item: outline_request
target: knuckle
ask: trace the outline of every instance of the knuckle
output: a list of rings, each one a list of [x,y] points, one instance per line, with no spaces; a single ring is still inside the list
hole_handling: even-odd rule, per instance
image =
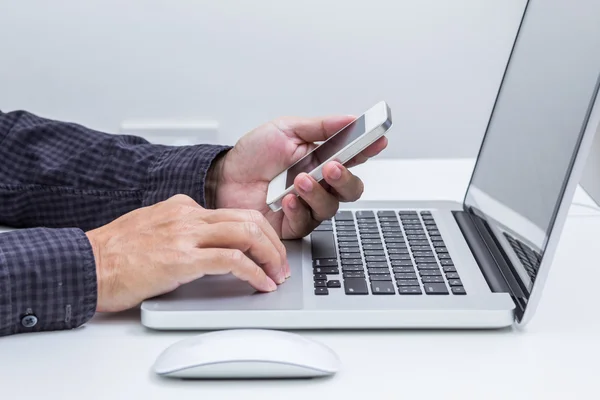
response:
[[[257,239],[261,238],[262,235],[262,231],[257,223],[253,222],[247,222],[244,224],[245,230],[250,239]]]
[[[228,255],[229,259],[235,264],[233,265],[238,265],[244,260],[245,256],[241,251],[237,249],[234,249],[230,251],[229,250]]]
[[[263,222],[264,218],[263,214],[260,212],[256,210],[249,210],[247,211],[248,215],[248,220],[257,224]]]

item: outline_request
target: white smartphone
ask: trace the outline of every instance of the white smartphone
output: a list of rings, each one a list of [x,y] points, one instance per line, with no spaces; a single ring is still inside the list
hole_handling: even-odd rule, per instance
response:
[[[272,211],[281,211],[283,198],[291,193],[297,195],[294,186],[294,178],[301,173],[306,173],[319,182],[323,179],[322,169],[325,164],[331,161],[336,161],[344,164],[350,160],[386,133],[392,125],[391,111],[386,102],[381,101],[315,148],[301,159],[282,172],[271,181],[268,187],[267,203]]]

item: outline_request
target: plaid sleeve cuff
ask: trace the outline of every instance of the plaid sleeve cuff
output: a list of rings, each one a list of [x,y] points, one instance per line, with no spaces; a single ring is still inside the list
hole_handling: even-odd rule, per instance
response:
[[[17,230],[0,234],[0,336],[29,332],[72,329],[80,326],[92,318],[96,310],[97,288],[95,262],[91,246],[84,232],[79,229],[60,229],[32,228],[34,229]]]
[[[149,169],[147,189],[143,201],[143,206],[147,206],[167,199],[177,194],[184,194],[189,196],[202,206],[206,208],[206,180],[209,169],[215,159],[220,155],[229,150],[231,146],[209,145],[196,145],[194,146],[184,146],[166,149]]]

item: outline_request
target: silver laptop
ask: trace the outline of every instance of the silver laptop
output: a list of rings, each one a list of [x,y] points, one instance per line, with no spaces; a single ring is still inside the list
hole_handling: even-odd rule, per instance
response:
[[[149,328],[202,330],[237,328],[311,329],[443,328],[497,328],[527,323],[533,315],[544,286],[573,196],[600,120],[600,101],[597,97],[600,80],[600,1],[531,0],[526,7],[468,188],[462,203],[428,201],[418,202],[360,202],[344,204],[334,219],[325,222],[306,239],[286,242],[293,276],[274,293],[257,293],[245,283],[231,276],[205,277],[165,295],[145,301],[142,305],[142,323]],[[392,185],[403,185],[389,176]]]

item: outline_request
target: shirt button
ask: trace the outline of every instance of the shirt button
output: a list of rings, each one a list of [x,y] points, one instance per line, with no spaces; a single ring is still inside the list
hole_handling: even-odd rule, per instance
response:
[[[24,327],[29,328],[33,327],[37,324],[38,320],[36,316],[34,315],[27,315],[22,318],[21,322]]]

